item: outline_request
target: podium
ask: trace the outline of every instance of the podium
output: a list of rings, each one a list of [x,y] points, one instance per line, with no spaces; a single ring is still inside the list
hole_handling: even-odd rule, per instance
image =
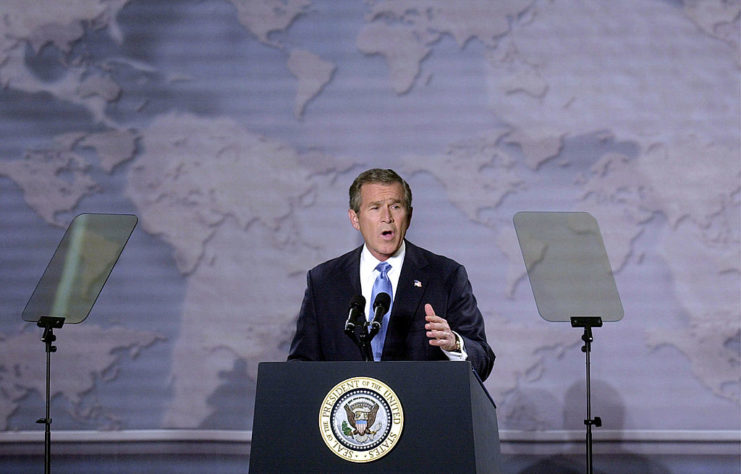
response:
[[[500,449],[495,405],[468,362],[439,361],[337,362],[291,362],[260,363],[258,370],[250,461],[250,474],[282,472],[320,473],[380,473],[401,472],[500,473]]]

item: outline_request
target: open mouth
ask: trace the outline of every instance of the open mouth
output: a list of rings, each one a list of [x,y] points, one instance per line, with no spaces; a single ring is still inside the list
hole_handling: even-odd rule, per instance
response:
[[[382,238],[386,239],[390,239],[393,238],[394,234],[395,233],[391,230],[385,230],[381,232],[381,234]]]

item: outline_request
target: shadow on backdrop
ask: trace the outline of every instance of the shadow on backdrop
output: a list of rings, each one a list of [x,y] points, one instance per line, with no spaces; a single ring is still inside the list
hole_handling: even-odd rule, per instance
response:
[[[594,473],[614,473],[618,472],[650,474],[670,474],[670,470],[663,465],[645,456],[622,450],[617,443],[615,449],[608,453],[594,453]],[[599,415],[603,421],[602,429],[614,431],[623,429],[625,421],[625,406],[617,390],[605,381],[592,380],[592,391],[593,414]],[[546,457],[518,471],[519,474],[582,474],[587,467],[583,448],[580,454],[560,454]],[[582,381],[572,384],[565,394],[563,418],[563,428],[570,430],[584,429],[586,384]]]

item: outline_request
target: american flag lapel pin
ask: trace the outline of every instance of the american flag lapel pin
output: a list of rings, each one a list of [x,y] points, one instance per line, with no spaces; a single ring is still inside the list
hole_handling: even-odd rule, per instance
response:
[[[422,287],[422,283],[418,280],[414,280],[413,285],[414,283],[414,287],[420,288]]]

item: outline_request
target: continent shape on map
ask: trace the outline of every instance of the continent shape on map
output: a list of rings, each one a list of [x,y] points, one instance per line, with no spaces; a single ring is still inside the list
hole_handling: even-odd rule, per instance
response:
[[[481,211],[496,208],[506,196],[520,188],[524,183],[514,168],[515,160],[498,146],[499,139],[506,134],[508,130],[495,130],[487,135],[470,139],[449,145],[445,154],[421,157],[416,155],[403,156],[403,170],[407,173],[412,174],[423,171],[431,173],[444,186],[449,200],[457,207],[472,221],[488,224],[481,216]]]
[[[287,30],[293,22],[306,13],[311,4],[310,0],[270,0],[258,2],[248,2],[231,0],[237,9],[238,20],[264,44],[282,50],[287,49],[285,45],[270,38],[270,33]],[[308,103],[321,92],[324,87],[331,79],[336,67],[332,62],[324,60],[314,53],[303,49],[290,49],[286,65],[290,71],[298,80],[294,111],[294,115],[297,119],[301,118]]]
[[[109,173],[118,165],[134,157],[136,135],[128,131],[109,130],[104,132],[94,133],[72,133],[56,136],[52,145],[47,148],[28,150],[23,159],[0,161],[0,176],[6,176],[15,182],[23,191],[24,197],[29,206],[48,223],[60,226],[64,224],[55,216],[60,213],[74,210],[81,199],[100,189],[89,173],[93,165],[80,153],[79,149],[88,148],[95,150],[99,160],[99,166],[105,171]]]
[[[85,33],[84,24],[96,29],[110,26],[114,36],[116,31],[114,18],[128,0],[105,1],[101,0],[73,0],[60,3],[53,0],[41,0],[31,3],[20,0],[9,0],[3,4],[7,12],[0,23],[0,85],[29,93],[46,92],[59,99],[83,106],[91,113],[97,122],[111,124],[105,113],[105,105],[117,98],[121,88],[109,77],[90,70],[84,62],[65,64],[63,76],[54,81],[43,81],[31,72],[25,62],[26,41],[38,53],[42,47],[51,44],[63,53],[68,53],[75,42],[82,38]]]
[[[374,3],[357,38],[357,46],[360,51],[369,54],[381,54],[389,65],[391,85],[397,94],[404,94],[413,87],[421,68],[421,63],[430,52],[434,43],[444,34],[452,35],[461,49],[471,38],[476,38],[488,47],[496,47],[499,38],[509,31],[509,18],[519,16],[529,8],[534,0],[522,0],[493,3],[487,0],[476,0],[463,3],[437,0],[397,0]]]
[[[292,220],[295,208],[303,206],[305,196],[313,192],[312,168],[304,166],[301,156],[290,147],[252,132],[230,119],[208,119],[186,114],[169,114],[158,117],[141,136],[145,151],[130,168],[127,193],[138,208],[143,228],[173,246],[178,269],[189,276],[180,329],[173,355],[173,398],[164,422],[167,427],[196,427],[215,410],[206,402],[222,382],[218,373],[231,370],[237,358],[248,361],[248,373],[254,377],[257,367],[253,361],[283,359],[286,341],[275,341],[274,334],[292,334],[298,303],[285,295],[300,295],[304,284],[303,273],[318,261],[315,251],[301,241],[301,231]],[[249,272],[259,267],[259,276]]]
[[[606,155],[593,166],[593,171],[584,184],[586,209],[602,217],[613,236],[617,232],[627,232],[618,242],[629,243],[631,234],[638,235],[644,223],[657,213],[665,215],[672,231],[662,233],[657,250],[672,272],[676,298],[690,317],[687,328],[667,330],[648,330],[648,344],[653,347],[670,345],[680,350],[689,360],[695,376],[718,395],[741,402],[738,384],[739,355],[731,342],[738,337],[738,321],[741,316],[737,296],[730,292],[720,296],[714,290],[719,284],[734,285],[733,280],[741,271],[741,242],[737,227],[741,192],[741,166],[733,150],[711,144],[699,145],[696,138],[692,137],[674,144],[654,147],[640,159],[632,159],[618,155]],[[708,182],[714,183],[712,190],[707,189]]]
[[[73,210],[81,199],[95,190],[97,186],[93,179],[87,174],[90,165],[78,154],[70,150],[69,144],[59,143],[48,149],[27,151],[26,156],[22,159],[10,161],[0,161],[0,176],[7,176],[20,186],[23,191],[24,198],[30,207],[50,224],[61,225],[55,215],[60,212]],[[75,136],[76,140],[80,138],[79,134]]]
[[[491,108],[516,130],[526,131],[532,138],[559,137],[566,133],[575,136],[606,130],[621,140],[636,141],[644,151],[653,144],[685,134],[690,129],[712,141],[729,140],[727,124],[738,120],[738,106],[728,107],[727,95],[718,93],[719,89],[731,92],[737,87],[737,69],[731,48],[704,34],[668,4],[634,1],[624,2],[597,2],[588,5],[560,2],[534,5],[533,18],[516,26],[500,43],[500,47],[487,52],[488,80]],[[697,48],[706,50],[702,64],[698,64]],[[532,91],[521,88],[523,84],[538,84]],[[672,42],[659,37],[671,31]],[[565,18],[570,35],[563,35]],[[708,120],[690,120],[700,114]],[[587,55],[595,61],[582,61]],[[701,76],[693,71],[705,70]]]
[[[95,386],[97,380],[110,380],[116,377],[115,368],[125,353],[121,349],[127,349],[129,357],[134,358],[142,351],[164,338],[157,334],[145,331],[138,331],[116,326],[107,329],[90,323],[71,327],[67,325],[57,331],[59,351],[54,356],[54,373],[64,374],[64,377],[55,377],[51,386],[51,398],[61,394],[69,402],[74,416],[83,418],[102,417],[107,418],[112,427],[120,428],[120,422],[104,407],[98,407],[99,413],[83,407],[83,399]],[[46,389],[44,345],[39,341],[39,327],[32,331],[20,331],[11,335],[0,334],[0,416],[0,431],[7,428],[9,419],[26,396],[34,390],[42,399]]]
[[[309,101],[321,92],[322,88],[329,82],[336,68],[334,64],[323,60],[318,56],[308,51],[302,50],[292,50],[287,62],[287,66],[291,72],[299,80],[294,111],[294,116],[298,119],[302,117],[306,106]]]
[[[282,45],[269,38],[270,33],[285,30],[301,15],[305,13],[311,4],[310,0],[267,0],[256,2],[250,1],[230,0],[236,8],[239,21],[263,43],[267,45],[282,48]]]
[[[99,165],[106,173],[111,173],[115,167],[133,158],[136,150],[136,135],[130,131],[112,130],[102,132],[89,134],[83,137],[80,143],[80,147],[90,147],[96,151],[99,159]]]

